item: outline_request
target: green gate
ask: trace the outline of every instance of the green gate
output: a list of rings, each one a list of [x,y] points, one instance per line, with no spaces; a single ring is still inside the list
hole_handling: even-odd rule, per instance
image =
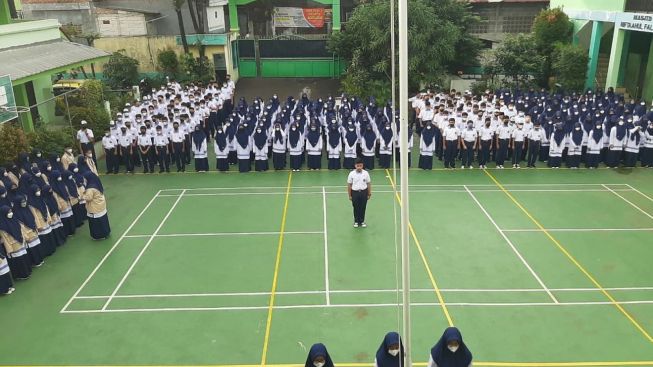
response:
[[[338,78],[344,71],[345,63],[339,56],[328,51],[325,39],[242,39],[234,41],[232,47],[237,55],[239,72],[239,77],[264,77],[277,78],[281,77],[300,78]]]

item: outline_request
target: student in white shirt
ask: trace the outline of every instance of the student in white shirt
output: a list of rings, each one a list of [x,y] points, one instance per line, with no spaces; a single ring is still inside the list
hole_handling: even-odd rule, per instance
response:
[[[456,156],[460,143],[460,132],[455,126],[455,119],[450,117],[448,126],[444,128],[442,136],[443,143],[444,149],[444,167],[454,169],[455,167],[455,160]]]
[[[512,164],[513,168],[520,168],[520,165],[522,157],[522,153],[525,143],[526,133],[523,128],[523,122],[518,122],[516,129],[513,130],[511,134],[511,148],[513,152],[512,160]]]
[[[364,165],[363,161],[360,158],[355,161],[355,169],[349,173],[347,181],[348,185],[348,195],[351,202],[352,200],[354,219],[354,228],[362,227],[364,228],[368,226],[365,222],[365,216],[367,201],[371,198],[372,192],[371,179],[369,173],[363,169]]]
[[[465,168],[466,166],[471,169],[473,168],[474,153],[477,151],[478,145],[478,131],[474,127],[474,123],[472,120],[468,120],[466,128],[461,132],[462,146],[463,152],[461,168]]]
[[[147,133],[147,129],[145,125],[140,127],[140,133],[137,138],[137,142],[138,152],[140,153],[141,159],[143,166],[143,173],[153,173],[154,169],[155,161],[153,152],[152,141],[151,137]]]
[[[494,141],[494,129],[491,125],[491,120],[489,117],[485,119],[485,124],[480,128],[479,132],[480,146],[481,148],[479,156],[479,167],[484,170],[488,161],[490,157],[490,152],[492,149]]]
[[[111,133],[110,129],[105,129],[105,135],[102,139],[102,143],[105,153],[105,157],[106,165],[107,169],[106,174],[110,174],[112,173],[117,174],[119,170],[119,162],[118,143],[115,137]]]
[[[83,120],[80,122],[81,127],[78,131],[76,136],[79,144],[80,153],[85,154],[88,150],[92,150],[93,158],[94,162],[97,163],[94,148],[94,135],[92,130],[88,128],[87,121]]]
[[[185,132],[180,128],[179,122],[175,121],[173,123],[173,128],[170,132],[169,136],[171,143],[172,157],[176,164],[177,172],[185,172],[185,157],[186,145],[185,147],[186,136]]]
[[[508,153],[508,149],[510,140],[511,128],[508,123],[509,123],[509,118],[504,118],[501,125],[497,128],[496,133],[496,141],[495,145],[496,153],[496,164],[497,168],[502,168]]]
[[[542,141],[544,137],[544,131],[541,127],[541,123],[538,121],[536,121],[532,130],[527,133],[528,154],[527,157],[527,167],[531,168],[535,168],[535,164],[538,158],[540,151]]]
[[[156,133],[153,139],[155,154],[157,158],[159,167],[159,173],[169,172],[169,164],[168,149],[169,141],[168,137],[164,134],[162,126],[156,126]]]
[[[118,138],[118,143],[120,147],[120,155],[122,160],[126,167],[126,173],[132,173],[134,168],[133,163],[133,146],[134,138],[125,125],[121,129],[121,133]]]

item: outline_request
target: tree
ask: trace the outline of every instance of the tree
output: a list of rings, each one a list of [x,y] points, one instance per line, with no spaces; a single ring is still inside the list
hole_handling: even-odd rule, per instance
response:
[[[112,54],[107,63],[103,67],[105,79],[107,80],[107,84],[113,88],[129,88],[137,83],[139,79],[138,67],[139,63],[138,60],[125,55],[123,50],[118,50]]]
[[[184,53],[189,54],[189,49],[188,44],[186,38],[184,23],[181,9],[186,0],[172,0],[175,11],[177,16],[181,39],[184,51]]]
[[[573,32],[573,24],[561,8],[555,8],[553,9],[545,9],[541,11],[535,19],[533,24],[532,31],[535,46],[540,55],[544,56],[544,61],[541,66],[539,74],[539,82],[540,86],[545,87],[549,85],[549,79],[553,73],[551,69],[552,65],[552,58],[554,51],[559,44],[570,44]]]
[[[157,61],[158,67],[166,76],[174,78],[176,77],[179,71],[179,61],[177,55],[174,50],[168,48],[160,51],[157,56]]]
[[[347,75],[343,83],[346,92],[351,93],[377,95],[384,92],[378,89],[390,89],[391,73],[390,29],[389,25],[390,13],[390,6],[387,1],[374,0],[370,2],[359,5],[354,11],[345,28],[340,32],[333,34],[328,44],[331,51],[336,53],[348,60]],[[408,0],[408,42],[409,56],[408,69],[410,89],[415,90],[424,84],[434,84],[439,83],[456,56],[456,46],[463,37],[463,30],[434,7],[435,2],[449,3],[449,0]],[[441,11],[447,14],[446,10]]]
[[[503,76],[510,80],[512,86],[516,88],[522,88],[527,86],[531,83],[532,77],[538,73],[545,58],[532,50],[534,41],[531,35],[518,34],[507,38],[500,46],[490,54],[488,59],[484,65],[487,73],[493,76]]]
[[[561,84],[565,90],[575,92],[582,92],[584,89],[589,59],[587,51],[581,47],[570,44],[565,45],[559,44],[554,53],[553,57],[552,68],[556,77],[557,83]]]
[[[7,123],[0,125],[0,164],[7,164],[13,162],[17,157],[20,152],[25,152],[29,151],[29,146],[25,134],[17,123],[7,122]]]

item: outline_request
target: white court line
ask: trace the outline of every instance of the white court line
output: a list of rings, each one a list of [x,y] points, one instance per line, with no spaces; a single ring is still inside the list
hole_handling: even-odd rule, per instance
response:
[[[619,197],[636,209],[651,219],[653,219],[653,215],[650,214],[642,209],[638,206],[627,199],[618,193],[607,186],[603,184],[603,188],[604,187],[615,195]]]
[[[327,215],[326,196],[326,192],[325,187],[322,187],[323,199],[323,208],[324,230],[324,251],[325,283],[325,288],[326,304],[331,305],[330,298],[329,269],[328,239],[327,232]]]
[[[285,195],[285,192],[229,192],[227,193],[197,193],[185,194],[184,197],[205,196],[238,196],[261,195]],[[603,189],[512,189],[511,192],[610,192],[609,190]],[[463,189],[450,189],[430,190],[420,189],[418,190],[410,190],[410,193],[449,193],[454,192],[463,193],[467,193],[467,191]],[[298,192],[293,192],[289,195],[319,195],[324,193],[321,191],[302,191]],[[470,189],[474,192],[503,192],[501,189]],[[346,191],[341,190],[339,191],[326,191],[325,194],[346,194]],[[391,190],[375,190],[375,193],[395,193]],[[177,197],[177,194],[161,194],[157,197]],[[612,191],[625,192],[629,192],[634,190],[628,189],[615,189]]]
[[[218,233],[187,233],[165,234],[143,235],[129,235],[124,237],[130,238],[169,237],[186,237],[205,236],[209,237],[214,236],[233,236],[248,235],[246,236],[255,235],[279,235],[281,232],[222,232]],[[285,232],[284,230],[284,234],[317,234],[322,235],[324,231],[307,231]]]
[[[543,231],[552,232],[599,232],[622,231],[653,231],[653,228],[558,228],[550,229],[548,228],[543,230],[538,228],[532,229],[503,229],[500,231],[507,232],[545,232]]]
[[[161,190],[159,190],[150,200],[148,203],[141,211],[126,230],[125,230],[121,236],[114,244],[104,256],[80,286],[63,307],[60,311],[60,313],[65,311],[71,303],[78,295],[108,258],[122,241],[133,227],[156,199]]]
[[[61,313],[111,313],[144,312],[215,311],[238,311],[261,310],[269,309],[269,306],[227,306],[225,307],[190,307],[168,308],[145,308],[123,309],[91,310],[66,310]],[[518,307],[522,308],[531,307],[540,307],[553,306],[557,307],[572,306],[613,306],[615,302],[604,301],[595,301],[591,302],[566,302],[554,303],[550,302],[492,303],[475,303],[471,302],[449,303],[445,304],[449,307]],[[370,304],[362,303],[360,304],[337,304],[325,305],[315,304],[295,305],[273,306],[273,309],[279,310],[288,309],[314,309],[337,308],[362,308],[399,307],[402,305],[395,303],[388,303]],[[631,304],[653,304],[653,300],[641,300],[637,301],[630,301],[616,302],[618,304],[624,305]],[[414,307],[436,307],[441,306],[441,303],[410,303]]]
[[[177,199],[168,212],[149,239],[145,245],[134,260],[112,293],[103,306],[101,310],[105,311],[107,307],[113,298],[124,283],[127,278],[139,260],[150,245],[155,237],[171,214],[184,195],[185,191],[182,191],[181,195]]]
[[[221,187],[187,188],[175,188],[163,189],[160,191],[183,191],[181,190],[192,191],[219,190],[245,190],[268,189],[274,189],[285,190],[287,187],[271,186],[258,186],[256,187],[251,186],[247,187]],[[604,184],[596,183],[530,183],[528,184],[504,184],[505,187],[521,186],[530,187],[544,186],[548,187],[555,186],[601,186]],[[463,187],[463,184],[412,184],[408,187]],[[329,188],[343,188],[343,185],[328,185],[324,186],[297,186],[296,189],[318,189],[322,187]],[[497,185],[491,184],[472,184],[470,185],[465,185],[471,188],[476,187],[494,187]],[[378,184],[374,187],[392,187],[392,185],[386,184]],[[630,186],[627,184],[618,184],[610,183],[611,186]]]
[[[164,298],[219,297],[240,297],[263,296],[269,296],[271,292],[232,292],[228,293],[213,293],[179,294],[152,294],[130,295],[115,295],[113,299],[126,298],[124,299],[137,298]],[[508,289],[441,289],[441,292],[448,293],[545,293],[547,290],[540,288],[510,288]],[[334,294],[359,294],[382,293],[394,293],[401,292],[401,289],[362,289],[360,290],[330,290],[329,293]],[[583,293],[594,292],[601,292],[596,288],[548,288],[553,292],[579,292]],[[274,292],[278,295],[323,295],[326,291],[288,291]],[[609,291],[653,291],[653,286],[649,287],[624,287],[604,288]],[[77,296],[76,299],[105,299],[111,296]],[[411,293],[432,293],[433,289],[411,289]]]
[[[546,292],[554,303],[559,303],[557,299],[551,292],[538,275],[532,268],[525,259],[516,248],[508,237],[503,233],[498,225],[490,215],[472,192],[465,185],[465,188],[473,200],[479,207],[485,215],[508,244],[513,251],[532,275]]]
[[[645,194],[639,190],[628,184],[625,185],[630,188],[632,190],[640,194],[640,195],[653,202],[653,198]]]

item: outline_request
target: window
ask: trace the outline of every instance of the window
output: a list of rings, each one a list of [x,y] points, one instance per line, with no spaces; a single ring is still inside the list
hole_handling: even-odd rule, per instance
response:
[[[649,0],[627,0],[626,2],[625,11],[630,12],[649,12],[653,13],[653,2]]]
[[[104,20],[101,22],[105,25],[109,25],[110,24],[110,20]]]
[[[524,16],[503,16],[503,33],[526,33],[530,32],[534,18],[534,15],[528,15]]]

